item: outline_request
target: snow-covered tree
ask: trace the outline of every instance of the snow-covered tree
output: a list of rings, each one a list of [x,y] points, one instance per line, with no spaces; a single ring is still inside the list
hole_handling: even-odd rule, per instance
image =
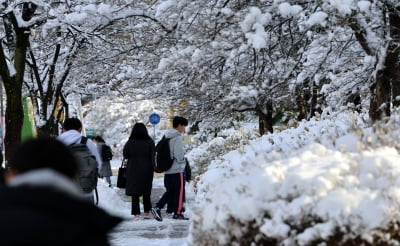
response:
[[[46,135],[57,132],[57,123],[60,110],[59,106],[64,94],[72,92],[79,93],[99,93],[114,85],[108,85],[107,75],[112,73],[115,63],[120,63],[124,55],[148,47],[152,48],[164,34],[170,31],[147,12],[148,6],[145,2],[132,3],[132,1],[110,1],[110,3],[85,0],[87,1],[1,1],[2,31],[0,53],[1,76],[5,86],[7,98],[5,147],[12,152],[13,146],[19,144],[22,124],[22,107],[21,103],[22,85],[24,83],[34,103],[39,134]],[[95,87],[100,87],[97,92],[91,90]],[[29,68],[25,70],[25,61]],[[62,105],[67,106],[65,100]]]
[[[250,110],[259,116],[262,132],[271,131],[274,118],[280,118],[289,112],[294,112],[298,119],[308,119],[319,113],[325,108],[338,109],[342,106],[353,105],[358,109],[362,105],[369,110],[373,119],[377,119],[386,104],[396,106],[396,58],[397,23],[396,18],[398,3],[394,1],[303,1],[299,0],[287,1],[190,1],[182,0],[176,1],[166,0],[157,2],[154,6],[155,15],[165,23],[176,28],[157,52],[157,57],[145,66],[149,73],[140,75],[139,83],[124,84],[124,87],[141,88],[145,85],[151,85],[150,91],[153,96],[163,96],[171,99],[173,105],[185,105],[186,112],[192,119],[205,121],[209,124],[218,125],[222,122],[229,122],[238,112]],[[367,107],[371,98],[371,108]],[[390,113],[389,105],[385,112]],[[159,59],[158,66],[153,65]],[[389,86],[382,86],[389,82]]]
[[[322,7],[324,11],[334,11],[337,17],[336,21],[346,27],[351,28],[356,39],[364,51],[363,58],[368,60],[373,68],[370,78],[371,93],[370,106],[370,117],[374,120],[381,119],[382,116],[389,116],[391,111],[391,106],[400,106],[398,98],[400,94],[400,88],[399,84],[400,80],[400,60],[400,51],[398,47],[400,39],[400,3],[394,0],[374,1],[358,0],[360,1],[337,1],[333,2],[325,1]]]
[[[157,69],[153,69],[142,81],[157,81],[159,85],[153,87],[152,93],[170,98],[177,105],[184,105],[185,112],[193,119],[217,125],[221,122],[228,122],[238,114],[234,112],[253,111],[259,118],[261,134],[272,130],[274,120],[289,112],[297,112],[299,119],[308,119],[321,111],[325,107],[335,107],[354,101],[358,103],[361,93],[367,93],[371,71],[371,59],[362,59],[363,50],[350,27],[342,23],[336,15],[330,18],[329,14],[337,11],[328,3],[301,1],[187,1],[180,1],[161,1],[156,9],[156,16],[171,26],[176,26],[173,38],[169,45],[174,45],[163,51]]]
[[[8,160],[11,153],[21,141],[21,132],[23,116],[22,99],[21,94],[25,71],[25,59],[29,42],[30,31],[34,23],[43,21],[40,16],[34,16],[38,5],[28,2],[9,3],[8,1],[0,1],[0,12],[3,24],[0,40],[0,73],[6,92],[6,100],[7,106],[5,115],[6,121],[6,131],[4,143],[8,151],[6,153],[6,160]]]

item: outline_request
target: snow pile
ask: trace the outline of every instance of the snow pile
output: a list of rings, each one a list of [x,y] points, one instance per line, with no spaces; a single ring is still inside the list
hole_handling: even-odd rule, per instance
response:
[[[227,154],[220,160],[213,160],[197,185],[198,189],[191,228],[191,240],[194,245],[262,245],[318,245],[323,242],[333,245],[342,245],[349,243],[372,245],[378,242],[387,245],[398,241],[399,236],[393,233],[398,225],[400,200],[400,167],[397,163],[400,157],[395,147],[385,146],[381,132],[364,126],[351,114],[341,114],[328,120],[304,122],[297,128],[253,140],[249,144]],[[394,126],[398,125],[398,120],[394,120],[385,127],[388,138],[399,138],[400,134]],[[374,143],[377,148],[370,148],[367,139],[373,142],[379,140],[380,144]]]
[[[208,142],[201,144],[190,151],[185,155],[191,164],[193,176],[198,175],[204,173],[207,169],[210,162],[221,157],[225,154],[232,150],[238,149],[240,147],[248,144],[250,140],[259,137],[258,130],[254,124],[245,124],[237,129],[233,128],[221,131],[218,137],[212,139]]]

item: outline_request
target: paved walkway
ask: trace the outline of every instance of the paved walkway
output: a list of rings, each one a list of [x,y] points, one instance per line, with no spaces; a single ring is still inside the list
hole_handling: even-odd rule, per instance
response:
[[[189,221],[177,221],[167,216],[164,209],[162,211],[163,221],[159,222],[152,218],[151,220],[128,221],[121,223],[110,236],[110,240],[113,246],[126,245],[127,240],[131,239],[134,242],[145,242],[146,245],[172,245],[171,242],[164,244],[159,240],[153,240],[156,239],[183,239],[187,237],[190,223]],[[151,199],[153,203],[157,202],[164,192],[164,187],[153,187]],[[129,197],[124,194],[125,190],[122,189],[117,191],[119,197],[130,206],[131,201]],[[152,242],[155,244],[148,244]]]

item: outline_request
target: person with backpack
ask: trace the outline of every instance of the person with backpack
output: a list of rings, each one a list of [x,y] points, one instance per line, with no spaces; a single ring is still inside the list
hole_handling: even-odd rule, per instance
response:
[[[101,168],[101,159],[95,144],[89,139],[81,135],[82,127],[81,121],[77,118],[67,118],[64,122],[62,128],[62,133],[56,138],[70,148],[78,162],[79,168],[77,180],[89,201],[94,203],[94,196],[97,184],[98,170],[102,169]]]
[[[111,167],[110,161],[111,161],[113,156],[112,153],[110,146],[106,144],[104,139],[100,136],[96,136],[93,138],[93,142],[97,145],[98,154],[99,152],[101,159],[102,163],[101,165],[101,169],[99,169],[99,176],[105,178],[110,188],[112,186],[111,181],[112,172]]]
[[[185,184],[184,171],[186,163],[184,155],[183,140],[182,135],[185,131],[185,127],[188,125],[188,121],[185,117],[175,116],[173,119],[173,128],[165,133],[164,138],[168,140],[168,145],[170,153],[170,158],[173,160],[172,165],[169,169],[165,171],[164,180],[166,191],[156,205],[151,211],[155,219],[159,221],[162,221],[161,209],[165,206],[166,202],[168,205],[167,212],[173,212],[173,219],[182,220],[188,220],[188,218],[184,217],[182,213],[184,208],[183,207],[185,188]],[[157,152],[164,152],[161,150],[157,149]]]
[[[142,123],[136,123],[133,128],[130,136],[123,149],[123,157],[127,159],[126,174],[126,187],[125,194],[132,197],[132,207],[131,212],[134,220],[140,220],[140,205],[139,200],[140,196],[143,196],[143,202],[144,214],[143,219],[150,219],[150,211],[152,206],[151,201],[151,194],[154,169],[154,163],[155,147],[154,142],[148,133],[146,126]]]
[[[78,169],[78,165],[69,148],[53,138],[39,138],[25,141],[18,147],[8,163],[8,168],[6,172],[6,186],[0,188],[0,231],[1,245],[5,246],[10,245],[28,246],[33,245],[50,245],[54,246],[69,245],[79,246],[94,245],[104,246],[110,245],[109,234],[123,219],[117,216],[111,215],[102,209],[86,201],[83,197],[82,191],[75,181]]]

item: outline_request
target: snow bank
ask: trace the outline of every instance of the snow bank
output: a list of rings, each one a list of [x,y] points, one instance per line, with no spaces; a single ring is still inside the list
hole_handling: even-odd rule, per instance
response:
[[[260,245],[317,245],[321,242],[330,242],[339,245],[352,240],[365,243],[390,242],[393,238],[390,233],[377,233],[389,231],[398,224],[400,199],[400,167],[397,163],[400,157],[398,152],[394,147],[381,145],[374,148],[367,144],[366,139],[378,139],[379,132],[367,128],[352,114],[342,114],[326,120],[303,122],[299,127],[253,140],[249,144],[227,154],[219,160],[213,160],[197,185],[198,191],[195,204],[191,235],[193,245]]]

